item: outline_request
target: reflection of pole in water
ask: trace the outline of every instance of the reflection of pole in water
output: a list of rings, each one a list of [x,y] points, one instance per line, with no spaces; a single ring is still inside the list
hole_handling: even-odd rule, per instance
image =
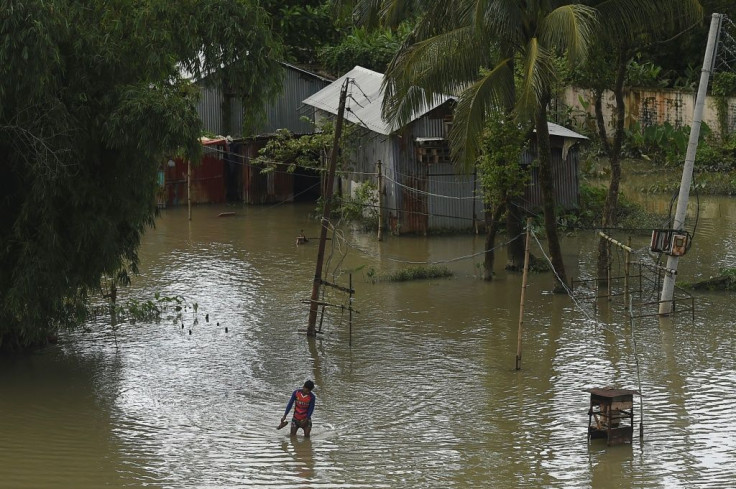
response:
[[[298,463],[298,475],[305,479],[311,479],[314,475],[314,459],[313,455],[312,442],[310,438],[299,440],[293,440],[293,444],[295,459]]]
[[[322,386],[321,365],[321,361],[319,353],[317,347],[316,343],[317,341],[315,337],[308,337],[308,346],[311,358],[312,358],[313,372],[313,378],[316,386]]]

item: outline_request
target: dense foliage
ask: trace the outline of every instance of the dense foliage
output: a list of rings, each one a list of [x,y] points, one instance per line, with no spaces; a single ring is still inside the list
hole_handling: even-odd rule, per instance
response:
[[[318,63],[319,50],[324,46],[329,46],[339,42],[342,37],[340,28],[345,16],[340,14],[340,10],[331,1],[317,0],[260,0],[260,3],[270,15],[272,31],[281,39],[285,47],[285,56],[287,61],[313,66]]]
[[[348,71],[357,65],[379,72],[384,72],[394,56],[409,33],[409,24],[404,24],[396,31],[384,28],[372,30],[362,27],[354,28],[340,43],[330,46],[326,46],[321,50],[320,57],[325,66],[330,72],[341,74]]]
[[[87,295],[99,286],[101,276],[115,276],[135,269],[140,236],[152,224],[155,211],[156,174],[159,164],[177,151],[193,159],[199,154],[201,126],[195,107],[198,92],[187,77],[222,83],[225,79],[256,106],[276,92],[279,72],[274,60],[280,58],[280,49],[271,36],[265,11],[251,1],[185,0],[173,3],[162,0],[116,0],[101,2],[31,0],[25,1],[1,0],[0,5],[0,151],[3,156],[0,177],[0,347],[14,348],[43,342],[60,327],[74,324],[85,314]]]
[[[503,116],[488,119],[482,138],[481,153],[477,165],[479,179],[484,202],[493,207],[501,205],[507,205],[514,198],[522,197],[530,176],[528,166],[521,163],[522,154],[529,144],[531,133],[531,129],[519,125],[510,120],[504,121]]]

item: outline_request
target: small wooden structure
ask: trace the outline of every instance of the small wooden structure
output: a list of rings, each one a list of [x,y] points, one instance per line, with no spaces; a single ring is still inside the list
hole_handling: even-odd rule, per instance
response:
[[[606,388],[594,388],[585,390],[591,394],[590,402],[588,434],[589,438],[606,438],[608,446],[625,443],[631,443],[632,439],[634,419],[633,408],[633,394],[641,395],[638,391],[633,390]]]

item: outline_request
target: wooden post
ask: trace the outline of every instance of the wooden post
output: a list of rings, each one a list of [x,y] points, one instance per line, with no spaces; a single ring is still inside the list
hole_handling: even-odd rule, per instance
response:
[[[353,295],[352,280],[352,272],[349,275],[349,290],[350,288],[349,297],[349,304],[348,302],[349,310],[349,346],[352,347],[352,304],[353,300],[352,295]]]
[[[525,292],[527,285],[530,251],[530,240],[531,218],[527,218],[526,240],[525,247],[525,253],[521,295],[517,341],[516,366],[516,370],[520,370],[521,366],[522,352],[522,332],[525,297]]]
[[[325,244],[327,236],[328,226],[330,215],[334,178],[339,150],[339,143],[341,135],[348,88],[351,81],[350,77],[345,79],[342,86],[341,91],[333,141],[325,190],[324,201],[317,260],[310,303],[310,308],[307,332],[308,337],[316,337],[316,322],[318,310],[318,304],[319,292],[322,281],[322,271],[324,259]]]
[[[630,260],[631,236],[627,241],[627,245],[628,249],[625,250],[625,265],[624,288],[624,298],[625,304],[628,303],[629,291]]]
[[[383,218],[383,202],[382,169],[382,165],[381,160],[378,160],[377,166],[378,198],[378,223],[377,240],[382,242]]]
[[[187,190],[188,212],[188,219],[190,222],[192,217],[191,208],[191,162],[189,159],[187,162]]]

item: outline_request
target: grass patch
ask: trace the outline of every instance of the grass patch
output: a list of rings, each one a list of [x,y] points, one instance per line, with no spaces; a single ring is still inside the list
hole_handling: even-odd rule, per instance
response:
[[[447,278],[453,276],[453,272],[446,267],[436,266],[415,266],[375,276],[374,281],[401,282],[417,280],[421,280],[441,278]]]
[[[731,268],[721,269],[721,274],[699,282],[684,282],[677,285],[683,289],[707,291],[731,291],[736,290],[736,269]]]

